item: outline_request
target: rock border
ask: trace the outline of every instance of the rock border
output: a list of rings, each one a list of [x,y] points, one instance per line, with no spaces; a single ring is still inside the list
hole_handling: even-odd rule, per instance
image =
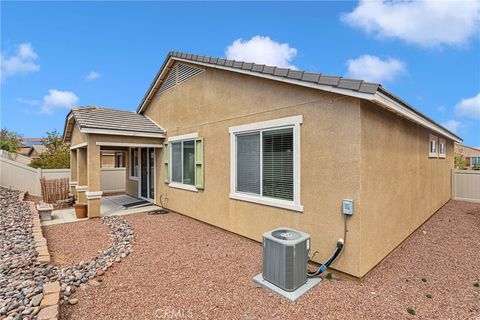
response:
[[[44,283],[43,290],[43,296],[39,304],[40,310],[37,316],[37,320],[57,320],[59,315],[60,291],[60,285],[58,281]],[[29,205],[32,216],[32,232],[35,244],[35,249],[38,254],[36,264],[50,264],[51,261],[46,239],[43,235],[43,231],[41,227],[40,217],[34,202],[26,201]],[[19,193],[19,200],[24,202],[24,193]]]

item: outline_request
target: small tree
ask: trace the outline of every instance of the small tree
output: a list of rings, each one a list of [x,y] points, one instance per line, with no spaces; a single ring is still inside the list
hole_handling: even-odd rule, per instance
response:
[[[0,149],[13,153],[15,153],[21,148],[22,140],[22,136],[16,132],[7,130],[8,129],[1,129],[0,134]]]
[[[39,158],[32,161],[29,165],[35,168],[49,169],[53,169],[70,168],[70,158],[69,145],[63,143],[62,137],[57,130],[52,130],[54,131],[47,132],[47,137],[43,139],[43,144],[47,149]]]
[[[466,170],[467,168],[466,161],[464,157],[460,156],[455,156],[454,161],[454,167],[457,169],[462,170]]]

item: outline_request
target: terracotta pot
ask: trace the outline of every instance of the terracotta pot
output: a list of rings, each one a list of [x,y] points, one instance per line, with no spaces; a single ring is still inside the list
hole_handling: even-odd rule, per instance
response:
[[[87,204],[76,204],[74,205],[75,209],[75,212],[76,216],[78,219],[82,218],[86,218],[88,215],[88,208]]]

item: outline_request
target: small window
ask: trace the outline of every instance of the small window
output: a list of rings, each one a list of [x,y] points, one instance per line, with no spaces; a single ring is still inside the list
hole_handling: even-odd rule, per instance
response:
[[[131,148],[130,151],[130,176],[133,177],[138,177],[138,148]]]
[[[198,191],[198,189],[204,189],[203,148],[203,138],[199,138],[197,133],[193,133],[180,136],[177,136],[169,138],[169,143],[164,145],[165,151],[164,163],[166,172],[165,174],[166,178],[165,181],[171,187],[189,190],[192,191]]]
[[[194,140],[187,140],[185,141],[171,142],[172,152],[172,182],[174,182],[195,186],[195,155]]]
[[[429,157],[433,158],[437,158],[438,156],[438,137],[434,136],[435,135],[430,135],[429,138]]]
[[[446,158],[446,140],[441,138],[440,137],[439,142],[438,151],[440,159],[441,158]]]
[[[299,149],[301,116],[297,116],[230,128],[231,140],[231,157],[233,172],[230,198],[253,202],[290,209],[297,211],[303,211],[299,197],[300,180],[299,173]]]
[[[475,168],[480,167],[480,157],[471,157],[470,160],[470,165]]]

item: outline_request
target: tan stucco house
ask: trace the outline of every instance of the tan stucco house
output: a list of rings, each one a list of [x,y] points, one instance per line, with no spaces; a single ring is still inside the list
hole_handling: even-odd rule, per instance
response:
[[[110,150],[127,151],[127,194],[158,203],[161,196],[166,208],[261,242],[262,232],[281,226],[291,227],[308,233],[312,236],[311,248],[317,262],[324,262],[345,232],[342,199],[354,200],[354,213],[346,220],[347,230],[344,252],[332,267],[357,277],[362,277],[450,199],[454,141],[461,142],[460,138],[413,108],[378,84],[321,74],[175,52],[170,52],[136,111],[132,112],[91,107],[74,108],[67,116],[63,138],[71,144],[71,189],[78,194],[78,201],[88,203],[90,217],[99,216],[101,195],[99,178],[100,152]]]
[[[477,148],[471,147],[457,143],[455,143],[455,155],[461,157],[465,158],[465,163],[468,169],[480,168],[480,148]]]

